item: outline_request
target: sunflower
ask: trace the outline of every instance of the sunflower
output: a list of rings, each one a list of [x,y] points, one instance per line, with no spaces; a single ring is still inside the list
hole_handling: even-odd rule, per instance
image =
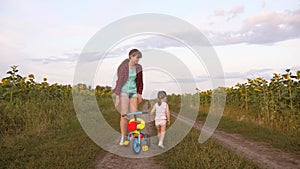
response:
[[[2,81],[3,84],[6,84],[8,80],[5,78],[3,78]]]
[[[26,79],[26,77],[23,77],[21,80],[22,83],[25,83]]]
[[[274,77],[277,79],[281,78],[280,77],[277,73],[273,73]]]
[[[263,83],[265,81],[260,77],[259,77],[254,80],[254,81],[259,83]]]
[[[35,78],[34,75],[35,74],[30,74],[29,73],[28,78],[33,79]]]
[[[254,88],[254,91],[259,92],[261,92],[261,90],[257,88]]]
[[[228,92],[231,92],[231,88],[226,88],[227,93]]]
[[[283,76],[286,80],[290,80],[290,76],[287,74],[283,75]]]

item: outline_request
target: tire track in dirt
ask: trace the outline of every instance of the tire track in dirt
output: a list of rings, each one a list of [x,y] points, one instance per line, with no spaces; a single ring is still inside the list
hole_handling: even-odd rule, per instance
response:
[[[252,161],[265,168],[280,169],[284,168],[287,169],[300,169],[300,157],[294,154],[285,152],[277,148],[275,148],[271,145],[267,143],[263,142],[256,141],[249,139],[247,139],[240,134],[230,133],[218,130],[215,130],[211,138],[218,141],[222,145],[228,148],[232,149],[238,154],[242,155],[248,159]],[[203,126],[203,122],[197,121],[195,122],[177,114],[173,112],[170,114],[179,120],[192,125],[198,130],[202,131],[201,130]]]
[[[102,157],[96,157],[100,160],[97,160],[96,163],[95,168],[98,169],[125,169],[123,168],[138,169],[144,168],[147,169],[161,169],[165,168],[163,163],[159,163],[156,159],[156,162],[153,157],[145,158],[130,158],[119,156],[109,152],[108,152]],[[119,144],[119,140],[116,140],[116,141],[111,148],[115,149],[113,150],[123,151],[127,153],[133,153],[133,152],[129,146],[120,146]],[[146,152],[142,152],[136,156],[142,155],[142,153],[146,153],[149,151],[160,151],[156,144],[154,144],[158,141],[151,139],[151,144],[148,151]],[[151,123],[146,123],[146,125],[145,130],[144,128],[145,133],[149,134],[153,133],[154,127]],[[141,115],[140,117],[146,121],[150,121],[149,116],[145,115]],[[143,105],[142,111],[148,111],[148,102]]]

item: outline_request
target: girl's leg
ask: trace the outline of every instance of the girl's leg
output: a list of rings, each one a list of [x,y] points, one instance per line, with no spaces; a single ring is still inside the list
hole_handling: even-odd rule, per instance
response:
[[[166,125],[162,125],[164,126],[161,126],[161,133],[159,145],[162,147],[164,147],[163,144],[166,130]]]
[[[128,121],[127,117],[123,117],[121,116],[120,122],[121,138],[120,145],[122,145],[127,134],[127,125]],[[128,113],[129,98],[125,96],[124,96],[122,97],[121,98],[121,114],[124,114]]]
[[[160,143],[161,135],[161,128],[158,124],[158,126],[156,126],[157,132],[158,140]]]

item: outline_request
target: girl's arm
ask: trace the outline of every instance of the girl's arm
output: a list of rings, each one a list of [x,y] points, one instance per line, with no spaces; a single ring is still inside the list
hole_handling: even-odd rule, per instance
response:
[[[152,122],[154,119],[154,113],[156,110],[155,105],[154,105],[150,113],[150,118]]]
[[[170,125],[170,113],[168,104],[167,103],[166,108],[167,122],[168,125]]]

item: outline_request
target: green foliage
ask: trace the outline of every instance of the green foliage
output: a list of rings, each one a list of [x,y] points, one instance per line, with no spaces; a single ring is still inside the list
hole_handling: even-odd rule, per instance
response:
[[[81,127],[78,121],[73,107],[72,96],[71,89],[73,88],[69,85],[49,84],[46,77],[42,82],[36,82],[33,74],[28,75],[28,77],[22,77],[18,71],[17,66],[11,66],[12,70],[7,72],[7,77],[3,78],[0,84],[0,160],[0,168],[86,168],[92,165],[97,152],[105,153],[100,148],[91,141]],[[86,86],[85,90],[79,91],[88,94],[96,94],[93,90]],[[106,92],[105,96],[110,96]]]
[[[69,109],[68,105],[71,98],[71,86],[67,85],[61,85],[55,84],[51,85],[45,81],[38,83],[34,81],[34,74],[29,74],[28,79],[18,74],[17,66],[11,66],[12,70],[7,72],[8,77],[2,79],[2,83],[0,85],[0,94],[1,98],[0,103],[0,135],[13,134],[18,134],[27,130],[31,132],[34,128],[38,134],[40,132],[43,130],[47,130],[51,128],[56,128],[58,122],[54,119],[59,119],[63,120],[65,109]]]

